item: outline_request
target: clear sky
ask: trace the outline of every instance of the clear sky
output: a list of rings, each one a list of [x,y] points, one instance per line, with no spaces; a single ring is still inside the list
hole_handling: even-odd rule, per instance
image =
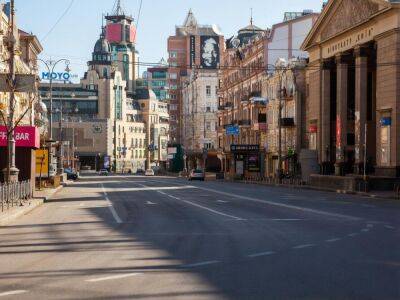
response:
[[[282,21],[284,12],[289,11],[302,11],[308,8],[320,13],[323,0],[247,0],[243,1],[233,0],[143,0],[138,29],[137,46],[142,62],[158,62],[161,57],[166,57],[167,36],[174,34],[175,25],[181,25],[189,9],[191,8],[200,24],[217,24],[226,37],[230,37],[239,29],[249,24],[251,7],[253,11],[254,25],[265,28]],[[98,38],[100,33],[102,13],[111,13],[115,0],[19,0],[15,0],[19,27],[38,36],[44,47],[42,58],[68,58],[71,62],[72,73],[82,76],[86,68],[86,63],[90,58],[95,42]],[[125,12],[137,19],[140,0],[122,0]],[[46,35],[59,19],[70,5],[72,1],[72,5],[65,15],[50,34],[43,40]]]

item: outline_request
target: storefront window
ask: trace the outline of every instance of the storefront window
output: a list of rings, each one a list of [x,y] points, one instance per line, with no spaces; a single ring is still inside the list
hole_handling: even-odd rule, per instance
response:
[[[389,165],[390,163],[390,130],[391,126],[382,126],[380,131],[381,139],[381,164],[384,165]]]

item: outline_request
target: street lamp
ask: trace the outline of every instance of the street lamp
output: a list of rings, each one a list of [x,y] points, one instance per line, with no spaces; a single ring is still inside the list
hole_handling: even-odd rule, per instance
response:
[[[49,136],[48,140],[50,144],[50,152],[49,150],[50,156],[50,161],[52,161],[53,154],[52,152],[53,134],[53,90],[52,92],[53,84],[53,79],[52,75],[54,72],[55,68],[59,63],[64,62],[66,66],[65,70],[66,72],[70,72],[70,67],[69,69],[70,61],[68,60],[63,58],[56,61],[50,60],[46,61],[38,58],[38,61],[42,62],[48,71],[49,77],[49,107],[48,111],[49,115]],[[52,167],[52,164],[49,165]],[[61,132],[61,128],[60,126],[60,130]]]

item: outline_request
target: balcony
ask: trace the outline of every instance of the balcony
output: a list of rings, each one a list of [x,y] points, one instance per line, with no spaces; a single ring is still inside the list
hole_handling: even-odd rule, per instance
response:
[[[238,123],[239,126],[251,126],[251,120],[239,120]]]
[[[233,103],[231,102],[226,102],[225,105],[225,109],[229,109],[233,108]]]
[[[295,125],[294,118],[282,118],[281,121],[281,126],[284,128],[288,128],[295,127]]]
[[[263,131],[263,132],[267,131],[268,128],[267,123],[254,123],[252,126],[252,130],[257,131]]]

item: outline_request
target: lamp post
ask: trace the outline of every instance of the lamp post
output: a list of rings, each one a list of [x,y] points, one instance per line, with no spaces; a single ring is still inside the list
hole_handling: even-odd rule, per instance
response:
[[[49,107],[48,111],[49,115],[49,133],[48,140],[50,149],[49,154],[50,152],[50,162],[52,162],[53,153],[52,153],[53,133],[53,90],[52,92],[53,86],[53,78],[52,74],[54,73],[55,68],[59,63],[64,62],[66,66],[65,70],[66,72],[70,72],[70,67],[69,69],[70,61],[68,60],[63,58],[56,61],[50,60],[46,61],[41,59],[38,59],[46,68],[48,70],[49,78]],[[52,168],[52,164],[50,164],[50,168]],[[61,124],[60,126],[60,133],[61,131]],[[49,171],[53,171],[52,169]]]

